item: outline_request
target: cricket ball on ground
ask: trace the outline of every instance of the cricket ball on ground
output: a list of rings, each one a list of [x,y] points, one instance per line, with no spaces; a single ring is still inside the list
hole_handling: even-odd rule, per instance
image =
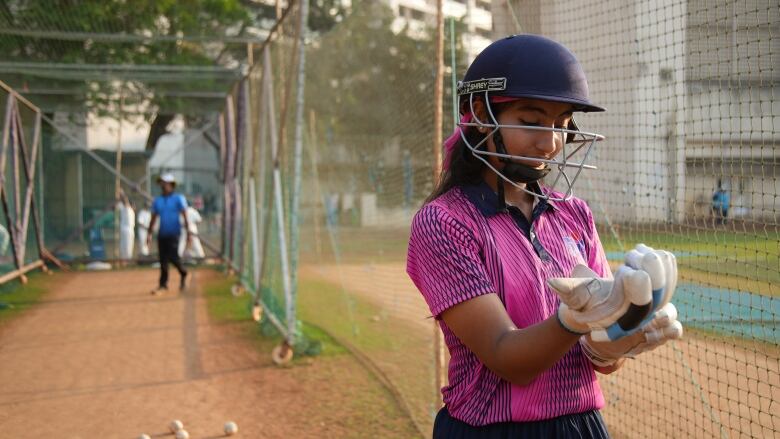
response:
[[[175,433],[183,429],[183,423],[179,420],[173,420],[169,425],[169,430],[173,433]]]
[[[190,436],[186,430],[182,429],[181,429],[177,431],[175,437],[177,439],[189,439]]]
[[[232,435],[236,434],[238,430],[237,424],[235,422],[229,421],[230,422],[226,422],[224,426],[224,430],[225,434],[229,436]]]

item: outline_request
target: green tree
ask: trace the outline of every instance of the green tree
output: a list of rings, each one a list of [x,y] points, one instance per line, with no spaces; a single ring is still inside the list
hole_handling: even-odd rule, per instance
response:
[[[0,60],[21,62],[114,65],[171,65],[194,66],[235,66],[246,58],[246,47],[240,44],[219,44],[219,37],[245,35],[248,27],[270,27],[275,21],[276,11],[273,5],[251,0],[0,0],[0,28],[10,30],[166,37],[213,37],[215,44],[189,40],[153,39],[129,42],[112,41],[108,39],[60,39],[55,36],[31,37],[11,32],[0,36]],[[127,72],[80,72],[80,76],[70,77],[53,70],[34,78],[29,75],[4,75],[3,79],[19,86],[80,91],[72,96],[55,96],[57,102],[103,114],[116,114],[120,95],[128,108],[145,102],[154,112],[146,148],[152,149],[176,113],[187,114],[192,108],[194,100],[165,94],[171,91],[183,92],[226,91],[238,78],[194,74],[177,79],[169,74],[137,79]],[[314,31],[325,31],[340,19],[344,11],[340,0],[312,0],[310,25]],[[287,21],[294,23],[294,16]]]

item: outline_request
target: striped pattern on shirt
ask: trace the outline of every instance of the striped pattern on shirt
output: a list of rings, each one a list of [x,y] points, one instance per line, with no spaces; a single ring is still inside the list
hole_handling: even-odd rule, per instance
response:
[[[566,277],[577,263],[584,263],[602,276],[611,276],[590,210],[583,201],[575,198],[568,202],[540,202],[535,209],[533,221],[529,224],[518,211],[497,212],[495,194],[485,183],[475,186],[456,187],[421,208],[413,219],[407,259],[407,272],[424,297],[433,315],[438,319],[443,311],[457,304],[483,294],[496,293],[505,306],[510,317],[519,329],[548,319],[557,309],[560,299],[546,284],[548,277]],[[577,344],[552,367],[526,386],[513,385],[494,374],[456,337],[443,321],[438,320],[451,356],[448,375],[449,383],[441,392],[452,417],[475,426],[508,421],[535,421],[602,408],[604,399],[592,367]]]

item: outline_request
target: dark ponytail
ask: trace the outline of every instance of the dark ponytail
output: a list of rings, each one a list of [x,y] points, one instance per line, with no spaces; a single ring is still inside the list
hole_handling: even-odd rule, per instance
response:
[[[456,186],[479,184],[483,178],[483,173],[486,166],[482,161],[475,157],[464,141],[462,136],[456,143],[453,149],[448,169],[443,169],[442,173],[438,182],[431,193],[425,201],[426,204],[434,200]],[[470,126],[464,128],[466,137],[471,145],[477,145],[487,136],[479,132],[476,127]],[[491,103],[491,109],[495,118],[509,106],[509,102]],[[487,149],[487,144],[485,141],[478,149],[483,150]]]
[[[445,193],[454,187],[462,185],[477,184],[481,182],[483,178],[484,163],[475,157],[461,137],[456,143],[453,149],[448,169],[443,170],[439,180],[431,194],[425,199],[425,204],[429,203]],[[478,132],[476,128],[469,126],[466,130],[466,136],[472,145],[476,145],[484,139],[485,135]],[[485,149],[487,144],[482,144],[479,149]]]

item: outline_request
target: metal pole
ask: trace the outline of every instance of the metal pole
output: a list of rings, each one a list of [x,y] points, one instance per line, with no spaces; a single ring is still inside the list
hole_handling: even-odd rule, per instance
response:
[[[295,330],[295,321],[297,286],[297,269],[299,254],[299,212],[301,185],[303,137],[304,122],[305,84],[305,39],[307,32],[307,25],[309,6],[309,0],[300,0],[300,25],[298,52],[296,106],[295,135],[293,174],[293,184],[291,200],[290,229],[291,251],[291,302],[287,304],[288,310],[288,325],[291,332]]]

